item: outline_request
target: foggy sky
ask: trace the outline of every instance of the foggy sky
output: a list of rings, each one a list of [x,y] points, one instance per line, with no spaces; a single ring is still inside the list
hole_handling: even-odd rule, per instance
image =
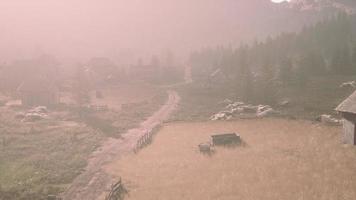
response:
[[[242,36],[249,32],[248,28],[244,22],[256,13],[250,7],[260,5],[244,3],[251,1],[241,0],[104,0],[0,0],[0,61],[39,55],[45,53],[53,54],[59,57],[77,59],[86,59],[92,56],[106,56],[121,59],[128,59],[137,55],[149,55],[160,52],[166,49],[171,49],[177,52],[186,52],[202,46],[238,42]]]

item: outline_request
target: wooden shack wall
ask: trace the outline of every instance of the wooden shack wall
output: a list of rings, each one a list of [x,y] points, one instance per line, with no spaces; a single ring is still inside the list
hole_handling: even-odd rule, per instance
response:
[[[351,121],[347,120],[349,119],[344,119],[343,122],[343,142],[347,144],[350,144],[355,145],[355,122]]]

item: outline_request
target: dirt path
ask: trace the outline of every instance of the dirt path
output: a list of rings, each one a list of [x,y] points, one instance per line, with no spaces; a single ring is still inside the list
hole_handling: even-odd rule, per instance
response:
[[[97,200],[102,194],[105,191],[109,188],[113,181],[113,177],[105,172],[103,168],[105,164],[111,163],[119,159],[124,154],[131,153],[137,141],[140,137],[160,124],[169,117],[171,113],[175,110],[180,100],[179,95],[174,91],[168,91],[169,98],[165,105],[164,105],[155,113],[145,121],[141,123],[139,128],[132,129],[123,135],[123,139],[118,139],[110,138],[102,144],[102,148],[95,152],[93,154],[85,171],[75,179],[71,186],[63,195],[63,200]]]

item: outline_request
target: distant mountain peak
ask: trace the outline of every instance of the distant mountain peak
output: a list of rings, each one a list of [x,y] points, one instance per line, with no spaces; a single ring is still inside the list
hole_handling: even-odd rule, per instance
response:
[[[344,11],[351,14],[351,13],[355,13],[356,9],[356,1],[352,0],[292,0],[288,3],[288,7],[302,11],[307,11],[311,10],[316,11],[333,10],[340,11]]]

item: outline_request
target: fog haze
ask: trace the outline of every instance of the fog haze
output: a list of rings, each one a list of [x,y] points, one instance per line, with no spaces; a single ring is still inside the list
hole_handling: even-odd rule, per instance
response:
[[[288,8],[287,3],[275,4],[268,0],[225,0],[221,1],[211,0],[129,0],[107,0],[103,1],[95,0],[64,0],[60,1],[50,0],[1,0],[0,5],[0,22],[1,26],[0,49],[1,60],[5,61],[37,56],[45,53],[55,55],[61,59],[84,60],[94,56],[105,56],[124,63],[131,62],[139,57],[149,57],[154,54],[158,54],[169,49],[178,55],[186,55],[192,51],[205,46],[226,45],[231,44],[235,45],[243,41],[262,37],[283,31],[292,31],[313,20],[310,13],[304,13]]]
[[[179,44],[185,48],[210,41],[198,36],[203,33],[207,35],[215,35],[214,40],[219,41],[222,37],[212,32],[218,28],[206,23],[207,17],[218,10],[225,12],[224,8],[216,8],[213,1],[205,3],[197,1],[193,3],[186,1],[142,1],[138,0],[128,1],[118,0],[120,1],[110,0],[103,1],[93,0],[56,1],[38,0],[25,1],[15,0],[5,0],[0,3],[0,23],[2,24],[1,49],[2,58],[11,59],[17,57],[26,57],[46,52],[66,57],[86,57],[94,55],[101,55],[116,56],[120,54],[132,52],[138,53],[145,53],[167,48]],[[221,22],[221,28],[234,28]],[[223,19],[214,18],[217,23]],[[235,28],[234,33],[238,32]]]
[[[0,23],[2,27],[0,42],[0,54],[3,60],[26,57],[45,53],[54,54],[60,57],[79,59],[86,59],[92,56],[106,56],[118,59],[128,59],[132,57],[149,55],[169,49],[182,53],[202,46],[226,43],[236,43],[240,40],[240,36],[246,36],[250,31],[251,24],[246,26],[248,19],[258,14],[258,9],[271,3],[267,1],[237,1],[227,0],[223,1],[205,0],[188,1],[164,0],[132,0],[128,1],[120,0],[64,0],[60,1],[48,0],[33,0],[29,1],[13,0],[3,0],[0,4]]]

